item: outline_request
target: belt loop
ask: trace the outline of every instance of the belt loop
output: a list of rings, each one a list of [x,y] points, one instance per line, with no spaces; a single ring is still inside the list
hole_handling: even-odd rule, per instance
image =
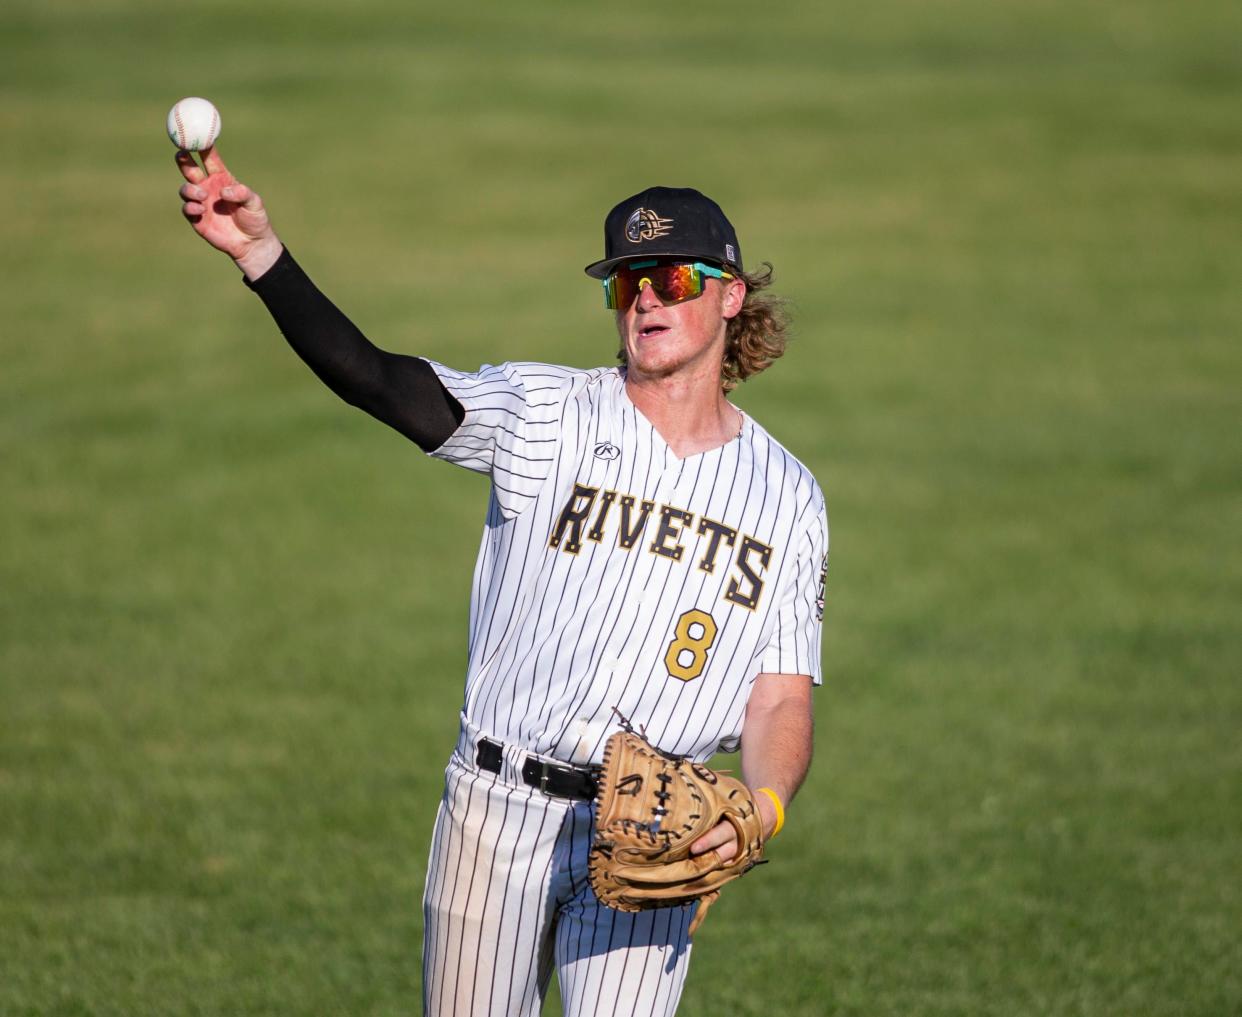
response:
[[[526,757],[526,752],[522,747],[502,742],[502,778],[507,784],[520,785],[524,783],[522,776],[522,767],[523,761]]]

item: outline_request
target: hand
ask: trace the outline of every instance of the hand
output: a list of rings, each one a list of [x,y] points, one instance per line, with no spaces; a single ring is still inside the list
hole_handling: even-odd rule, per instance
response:
[[[259,195],[236,180],[226,167],[215,147],[202,151],[203,166],[199,166],[189,151],[178,151],[176,161],[185,181],[179,192],[183,200],[182,212],[195,231],[212,246],[230,256],[250,279],[256,279],[280,257],[281,244],[274,231]]]
[[[691,845],[691,855],[699,855],[715,849],[721,861],[729,861],[737,852],[736,833],[729,822],[723,820]],[[766,794],[755,794],[754,798],[762,821],[765,842],[771,837],[777,821],[776,809]]]

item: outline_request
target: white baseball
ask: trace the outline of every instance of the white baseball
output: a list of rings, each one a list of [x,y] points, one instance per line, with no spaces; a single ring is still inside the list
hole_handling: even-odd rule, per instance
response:
[[[172,107],[167,118],[167,133],[172,142],[181,149],[199,151],[211,147],[221,133],[221,120],[219,112],[211,102],[204,98],[189,97],[181,100]]]

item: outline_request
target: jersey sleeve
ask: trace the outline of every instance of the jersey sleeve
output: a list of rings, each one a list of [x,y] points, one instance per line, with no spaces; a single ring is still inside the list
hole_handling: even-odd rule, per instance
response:
[[[821,640],[828,555],[828,524],[823,502],[819,498],[817,509],[808,509],[814,520],[800,537],[791,576],[784,589],[782,599],[777,611],[773,634],[762,659],[761,669],[764,673],[809,675],[816,686],[822,684]]]
[[[428,454],[490,477],[496,499],[505,517],[513,518],[534,500],[549,473],[556,455],[560,418],[558,394],[564,383],[552,367],[544,375],[515,364],[484,365],[476,372],[462,372],[432,361],[428,362],[447,391],[460,402],[465,412],[461,423],[443,444]]]

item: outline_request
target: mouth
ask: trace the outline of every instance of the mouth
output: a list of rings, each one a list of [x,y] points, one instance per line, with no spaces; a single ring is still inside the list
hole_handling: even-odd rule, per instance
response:
[[[637,331],[638,338],[649,338],[661,335],[671,330],[668,327],[661,324],[652,323],[645,325]]]

